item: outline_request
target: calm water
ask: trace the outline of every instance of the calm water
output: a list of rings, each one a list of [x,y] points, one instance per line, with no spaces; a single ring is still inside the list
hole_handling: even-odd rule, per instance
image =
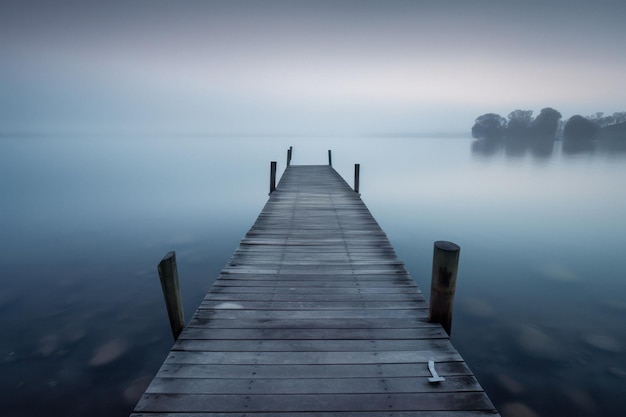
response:
[[[462,247],[452,340],[504,416],[621,416],[626,406],[626,186],[626,148],[617,143],[599,144],[590,149],[564,149],[558,141],[553,147],[491,146],[467,138],[339,139],[298,139],[170,137],[12,137],[0,138],[0,265],[2,269],[0,293],[0,414],[4,416],[49,415],[127,416],[173,344],[155,267],[165,252],[176,249],[186,314],[189,318],[266,201],[270,160],[278,160],[282,172],[287,148],[294,145],[293,164],[324,164],[331,148],[335,168],[351,182],[354,162],[361,163],[361,194],[419,285],[428,290],[434,240],[452,240]]]

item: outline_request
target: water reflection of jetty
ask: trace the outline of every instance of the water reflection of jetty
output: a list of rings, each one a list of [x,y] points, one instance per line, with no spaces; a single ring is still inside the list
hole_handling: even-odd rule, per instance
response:
[[[188,324],[173,331],[178,337],[167,358],[135,408],[136,416],[182,413],[203,413],[207,415],[303,415],[330,416],[339,413],[354,416],[385,415],[390,412],[413,413],[424,411],[431,415],[459,415],[464,412],[474,415],[497,415],[495,408],[463,359],[449,341],[449,332],[459,247],[449,242],[436,242],[430,307],[386,237],[357,193],[339,175],[330,164],[317,166],[292,166],[290,149],[287,168],[276,187],[274,162],[268,202]],[[170,254],[164,261],[175,265],[175,257]],[[358,169],[356,165],[354,184],[358,184]]]

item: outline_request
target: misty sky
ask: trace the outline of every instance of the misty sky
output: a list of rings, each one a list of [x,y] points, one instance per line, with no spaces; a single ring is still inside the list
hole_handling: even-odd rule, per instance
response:
[[[516,108],[539,110],[549,105],[561,111],[564,116],[626,110],[626,2],[564,0],[490,1],[407,1],[295,1],[176,1],[74,2],[1,0],[0,11],[0,132],[53,130],[68,131],[142,132],[232,134],[371,134],[468,132],[476,115],[493,111],[504,115]]]

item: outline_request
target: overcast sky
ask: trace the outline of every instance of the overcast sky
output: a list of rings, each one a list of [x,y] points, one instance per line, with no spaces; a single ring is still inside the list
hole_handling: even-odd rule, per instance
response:
[[[476,116],[491,111],[505,115],[516,108],[538,110],[550,105],[566,116],[626,110],[626,1],[533,0],[519,1],[407,1],[296,1],[176,1],[74,2],[1,0],[0,9],[0,131],[30,130],[129,131],[229,134],[363,134],[468,132]]]

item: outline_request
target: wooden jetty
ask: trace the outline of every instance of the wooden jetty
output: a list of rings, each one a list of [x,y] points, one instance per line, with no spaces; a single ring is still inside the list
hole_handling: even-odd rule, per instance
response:
[[[136,406],[132,416],[224,417],[228,416],[367,417],[381,416],[396,417],[448,417],[497,415],[495,408],[462,358],[452,345],[441,325],[428,322],[428,305],[385,235],[357,193],[329,166],[291,166],[286,170],[258,218],[175,343],[157,374]],[[432,359],[442,382],[429,382],[431,375],[428,364]]]

